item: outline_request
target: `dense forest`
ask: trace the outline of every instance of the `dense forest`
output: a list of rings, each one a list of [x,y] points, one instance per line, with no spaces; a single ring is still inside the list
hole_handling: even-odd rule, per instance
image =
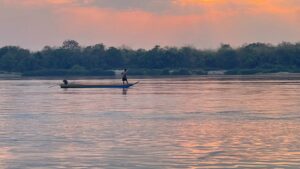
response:
[[[233,48],[227,44],[222,44],[218,49],[212,50],[207,50],[197,49],[189,46],[180,48],[174,47],[164,47],[156,46],[150,50],[140,49],[134,50],[129,48],[123,47],[118,48],[114,47],[107,47],[102,44],[98,44],[91,46],[83,47],[73,40],[68,40],[63,42],[62,46],[56,47],[45,46],[42,50],[34,52],[15,46],[7,46],[0,48],[0,72],[18,72],[28,76],[42,76],[91,75],[115,75],[112,70],[129,68],[129,74],[134,75],[170,75],[207,74],[208,71],[215,70],[226,70],[225,74],[244,74],[267,73],[284,71],[287,72],[300,72],[300,43],[290,43],[284,42],[278,45],[258,43],[247,44],[237,48]]]

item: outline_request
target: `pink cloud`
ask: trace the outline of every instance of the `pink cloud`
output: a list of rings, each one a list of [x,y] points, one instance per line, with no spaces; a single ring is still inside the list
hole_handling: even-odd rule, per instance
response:
[[[84,1],[76,0],[20,0],[1,0],[5,3],[3,4],[10,5],[18,6],[33,7],[49,6],[57,6],[74,5],[79,4],[79,2],[86,3],[90,2],[92,0],[82,0]]]
[[[165,45],[177,46],[186,45],[193,45],[199,47],[215,47],[222,43],[230,43],[236,45],[240,45],[247,42],[258,42],[256,41],[276,43],[283,41],[298,41],[300,38],[299,23],[300,9],[300,2],[291,0],[245,0],[241,1],[231,0],[169,0],[169,6],[164,13],[143,9],[141,5],[139,8],[114,8],[112,6],[102,6],[92,0],[25,0],[21,1],[15,0],[2,0],[7,6],[11,6],[12,14],[15,6],[24,10],[28,15],[39,16],[38,9],[45,9],[42,14],[52,19],[51,24],[42,27],[43,30],[35,30],[43,35],[30,36],[36,39],[43,37],[45,41],[42,45],[48,44],[46,35],[41,32],[51,32],[51,36],[47,37],[53,42],[53,37],[60,40],[69,39],[73,39],[77,40],[83,44],[92,44],[102,42],[109,45],[117,46],[126,45],[134,47],[143,47],[150,48],[157,44],[164,46]],[[40,22],[40,18],[31,21],[31,18],[26,18],[34,30]],[[5,33],[9,35],[9,22]],[[115,3],[118,1],[106,1],[106,3]]]
[[[218,23],[211,20],[212,17],[195,15],[184,16],[172,15],[159,15],[141,11],[117,11],[109,9],[90,8],[82,7],[76,7],[74,8],[69,8],[60,10],[61,16],[61,23],[65,26],[65,30],[69,35],[70,37],[79,36],[86,41],[94,40],[94,43],[101,42],[112,45],[120,45],[124,44],[135,47],[137,46],[144,47],[152,47],[157,44],[166,45],[178,45],[178,41],[182,40],[181,45],[189,45],[193,44],[192,40],[197,36],[199,36],[200,41],[213,41],[206,39],[212,37],[209,32],[209,30],[214,30],[213,25],[217,25]],[[67,20],[67,24],[64,24]]]

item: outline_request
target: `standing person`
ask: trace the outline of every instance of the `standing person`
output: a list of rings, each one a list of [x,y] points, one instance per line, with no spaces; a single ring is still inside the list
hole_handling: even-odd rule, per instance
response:
[[[63,81],[64,85],[68,85],[68,82],[65,78]]]
[[[121,73],[122,76],[122,80],[124,86],[125,82],[125,80],[128,85],[127,74],[127,69],[123,69],[125,70]]]

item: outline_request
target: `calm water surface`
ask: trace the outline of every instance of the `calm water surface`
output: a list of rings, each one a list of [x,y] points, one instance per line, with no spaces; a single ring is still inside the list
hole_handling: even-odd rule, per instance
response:
[[[0,168],[169,168],[300,168],[300,78],[244,77],[219,78],[211,77],[192,77],[184,78],[134,79],[142,82],[136,86],[126,91],[119,89],[72,89],[64,90],[57,87],[48,88],[60,81],[54,80],[0,80]],[[108,82],[117,80],[81,80],[91,82]]]

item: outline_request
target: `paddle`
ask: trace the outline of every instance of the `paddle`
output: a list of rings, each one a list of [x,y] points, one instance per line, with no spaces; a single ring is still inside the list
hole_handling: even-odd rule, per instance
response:
[[[56,84],[54,85],[47,87],[50,88],[57,86],[59,84]]]
[[[68,83],[68,81],[67,80],[63,80],[63,82],[66,86]],[[57,84],[47,87],[50,88],[54,87],[61,84]]]

